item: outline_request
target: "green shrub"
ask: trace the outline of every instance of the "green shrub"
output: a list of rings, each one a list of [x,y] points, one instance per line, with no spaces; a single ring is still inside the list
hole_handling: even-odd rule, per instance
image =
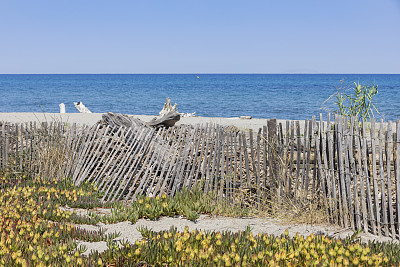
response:
[[[379,113],[378,109],[374,105],[373,97],[378,93],[378,86],[372,83],[371,85],[354,82],[352,87],[353,93],[348,95],[346,92],[346,86],[343,80],[341,79],[342,87],[337,87],[337,92],[329,97],[324,103],[328,102],[332,97],[336,97],[334,103],[336,107],[335,113],[347,117],[355,117],[359,122],[363,119],[370,119],[375,116],[374,112]]]

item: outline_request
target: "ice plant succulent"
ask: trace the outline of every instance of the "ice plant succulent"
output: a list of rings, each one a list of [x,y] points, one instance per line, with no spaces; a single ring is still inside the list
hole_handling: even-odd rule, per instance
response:
[[[116,241],[117,234],[106,234],[102,231],[89,231],[76,227],[76,223],[116,222],[128,219],[135,223],[139,218],[155,219],[161,216],[184,215],[196,219],[200,213],[211,213],[214,206],[204,196],[197,192],[182,192],[173,197],[164,195],[153,198],[138,196],[134,202],[126,204],[120,202],[103,204],[99,200],[99,194],[89,183],[76,187],[67,178],[60,181],[37,178],[32,179],[26,176],[2,175],[0,179],[0,266],[129,266],[138,264],[156,266],[383,266],[400,265],[400,246],[395,244],[374,243],[364,244],[358,243],[354,237],[344,240],[337,240],[321,235],[311,235],[306,237],[296,234],[292,238],[287,230],[279,237],[265,234],[254,235],[249,229],[237,233],[225,232],[205,232],[186,228],[182,233],[173,228],[168,231],[156,232],[144,227],[138,229],[144,238],[132,244],[124,240]],[[77,240],[92,242],[103,241],[107,243],[108,249],[101,253],[92,253],[87,256],[82,255],[86,248],[78,245]],[[80,216],[64,207],[90,208],[112,206],[111,215],[101,216],[92,211],[88,216]]]

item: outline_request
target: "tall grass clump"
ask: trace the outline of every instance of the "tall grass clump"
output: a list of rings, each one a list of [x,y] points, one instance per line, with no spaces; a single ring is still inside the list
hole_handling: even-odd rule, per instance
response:
[[[352,88],[352,93],[348,94],[344,80],[341,80],[342,86],[337,88],[337,92],[329,97],[323,104],[324,104],[334,97],[334,103],[336,107],[335,113],[346,117],[354,117],[358,119],[358,121],[374,118],[375,117],[375,113],[380,114],[374,103],[374,96],[378,94],[378,86],[372,83],[370,84],[361,84],[358,82],[354,82]]]

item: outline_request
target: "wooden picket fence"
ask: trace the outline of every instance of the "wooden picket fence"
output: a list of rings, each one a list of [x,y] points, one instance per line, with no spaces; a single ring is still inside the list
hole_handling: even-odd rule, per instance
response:
[[[328,210],[332,222],[342,226],[399,239],[400,219],[400,123],[382,122],[360,122],[336,115],[332,122],[328,113],[328,121],[317,121],[315,117],[302,123],[298,121],[287,121],[278,124],[275,119],[269,120],[265,126],[257,131],[240,131],[236,128],[211,124],[201,125],[182,125],[174,127],[154,129],[146,126],[136,128],[114,127],[98,124],[92,127],[54,123],[1,124],[0,141],[0,165],[3,170],[28,173],[42,177],[70,177],[77,184],[84,182],[94,183],[103,194],[103,201],[130,200],[141,194],[151,195],[172,194],[184,188],[199,188],[206,192],[214,191],[219,198],[229,202],[239,194],[243,194],[255,204],[265,204],[268,200],[288,198],[298,205],[319,201]]]

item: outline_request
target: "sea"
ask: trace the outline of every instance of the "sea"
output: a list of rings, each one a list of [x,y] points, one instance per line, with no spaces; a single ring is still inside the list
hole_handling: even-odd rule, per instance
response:
[[[168,96],[171,100],[172,104],[177,103],[178,111],[184,113],[193,113],[197,116],[218,117],[227,117],[250,116],[254,118],[273,118],[295,120],[309,119],[314,115],[318,116],[321,112],[325,118],[327,113],[335,111],[335,94],[341,89],[351,96],[354,82],[371,85],[372,83],[378,86],[378,94],[373,97],[373,102],[380,113],[375,113],[375,117],[387,121],[400,119],[400,74],[253,74],[9,74],[0,74],[0,112],[59,112],[59,103],[65,103],[66,113],[74,113],[78,112],[73,103],[80,101],[91,111],[95,113],[111,112],[128,114],[157,115],[162,108]]]

